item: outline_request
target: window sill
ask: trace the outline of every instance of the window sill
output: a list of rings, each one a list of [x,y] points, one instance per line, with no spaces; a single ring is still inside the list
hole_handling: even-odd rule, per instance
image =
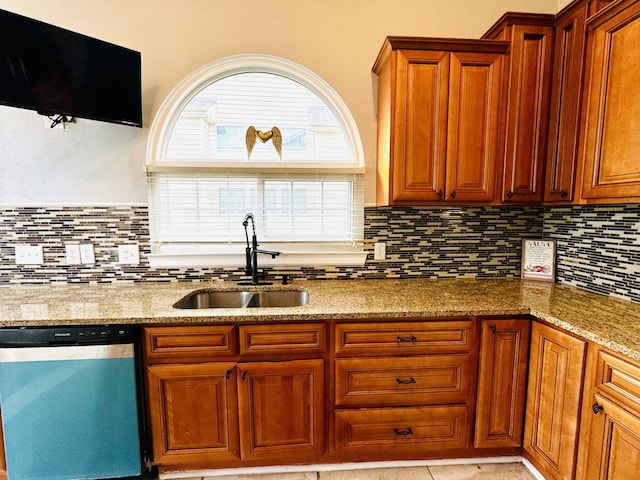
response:
[[[278,251],[282,253],[274,258],[265,254],[259,254],[258,263],[260,267],[341,266],[362,266],[366,263],[367,254],[362,248],[344,245],[320,245],[264,244],[260,243],[260,249]],[[190,247],[170,245],[161,246],[158,252],[147,255],[151,268],[200,267],[232,267],[243,268],[246,262],[245,245],[224,245],[212,247]]]

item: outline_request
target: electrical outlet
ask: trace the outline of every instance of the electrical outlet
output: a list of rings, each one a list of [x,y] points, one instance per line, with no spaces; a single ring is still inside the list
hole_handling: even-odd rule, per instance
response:
[[[66,263],[70,265],[74,265],[81,264],[81,256],[80,245],[76,244],[66,244],[65,247],[66,259]]]
[[[374,260],[385,260],[386,258],[386,244],[383,242],[377,242],[375,243],[374,244]]]
[[[95,259],[94,248],[93,244],[82,244],[79,246],[81,263],[86,264],[95,264]]]
[[[139,254],[139,248],[137,244],[125,244],[118,246],[118,263],[122,264],[126,264],[137,265],[140,263]]]
[[[15,261],[16,265],[39,265],[43,264],[43,249],[41,245],[34,246],[30,245],[15,245]]]

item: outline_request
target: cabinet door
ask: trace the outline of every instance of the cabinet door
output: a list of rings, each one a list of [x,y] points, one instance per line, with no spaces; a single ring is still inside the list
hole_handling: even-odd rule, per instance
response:
[[[638,133],[638,119],[640,115],[640,97],[637,92],[640,79],[637,47],[640,43],[640,2],[625,0],[614,4],[588,25],[588,73],[585,96],[584,147],[584,166],[582,198],[587,200],[596,199],[620,199],[626,197],[640,197],[640,137]]]
[[[241,433],[241,455],[244,460],[288,461],[320,457],[325,449],[324,429],[325,425],[324,392],[324,360],[298,360],[282,362],[260,362],[239,364],[238,392],[239,424]]]
[[[640,467],[640,420],[637,413],[633,414],[605,397],[595,393],[593,397],[593,417],[591,421],[587,467],[584,480],[624,480],[637,478]]]
[[[441,200],[444,196],[445,163],[446,149],[449,65],[450,56],[448,52],[434,51],[400,50],[397,54],[396,105],[394,115],[394,130],[392,180],[392,202],[413,202]]]
[[[235,460],[239,459],[238,424],[237,417],[235,363],[209,363],[207,364],[155,365],[147,367],[148,397],[148,406],[153,444],[154,462],[164,465],[196,465],[210,462]]]
[[[517,203],[538,202],[542,200],[543,194],[544,161],[546,154],[551,63],[553,51],[553,26],[515,25],[512,28],[510,62],[510,75],[508,79],[508,97],[504,162],[503,201]]]
[[[554,328],[534,322],[532,328],[529,380],[527,400],[524,441],[525,456],[550,479],[573,479],[577,448],[579,409],[581,395],[586,343]]]
[[[497,158],[499,154],[498,133],[500,106],[501,72],[503,55],[491,53],[461,52],[452,52],[449,94],[446,177],[446,190],[445,199],[465,202],[470,201],[490,202],[494,200]]]
[[[474,445],[478,448],[499,447],[514,447],[521,446],[524,423],[524,406],[526,390],[529,343],[531,323],[529,319],[497,320],[491,319],[482,321],[480,356],[476,413],[476,425]]]
[[[549,125],[549,140],[548,144],[544,201],[549,202],[562,202],[569,203],[573,201],[578,155],[579,121],[584,65],[584,52],[586,40],[586,1],[565,12],[558,18],[555,30],[554,57]]]

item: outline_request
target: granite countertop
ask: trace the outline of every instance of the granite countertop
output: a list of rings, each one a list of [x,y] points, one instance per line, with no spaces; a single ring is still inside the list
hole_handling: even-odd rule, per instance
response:
[[[258,288],[289,289],[307,289],[310,293],[310,304],[301,307],[185,310],[173,308],[174,303],[193,290],[222,289],[253,289],[257,287],[241,287],[231,282],[191,283],[159,283],[83,285],[0,286],[0,327],[19,326],[114,324],[165,324],[231,322],[253,322],[343,319],[374,320],[388,318],[452,317],[470,315],[516,315],[529,314],[640,361],[640,305],[589,292],[566,285],[509,279],[411,279],[407,280],[366,280],[298,281],[286,286],[280,285]]]

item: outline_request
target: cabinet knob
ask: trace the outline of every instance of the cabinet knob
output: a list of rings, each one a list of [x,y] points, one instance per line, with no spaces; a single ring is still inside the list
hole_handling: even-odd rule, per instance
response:
[[[489,326],[489,328],[493,334],[496,334],[497,330],[496,326],[493,324]]]
[[[247,374],[247,372],[246,371],[242,371],[241,375],[241,379],[244,380],[246,380]]]
[[[510,199],[513,197],[514,193],[513,191],[508,191],[510,192],[507,192],[506,196],[509,200]]]
[[[443,191],[444,190],[440,189],[437,194],[439,199],[442,199],[443,197]]]
[[[560,191],[560,195],[563,199],[568,197],[568,192],[564,189]]]
[[[454,199],[456,198],[456,192],[454,189],[451,194],[451,198]]]
[[[394,429],[394,433],[398,436],[402,436],[413,435],[413,432],[411,428],[406,429],[408,430],[404,430]]]
[[[594,414],[596,414],[596,415],[600,412],[604,410],[604,407],[600,405],[596,402],[597,403],[594,403],[592,407]]]
[[[231,374],[231,370],[226,370],[225,374],[225,378],[228,380],[230,379]]]

